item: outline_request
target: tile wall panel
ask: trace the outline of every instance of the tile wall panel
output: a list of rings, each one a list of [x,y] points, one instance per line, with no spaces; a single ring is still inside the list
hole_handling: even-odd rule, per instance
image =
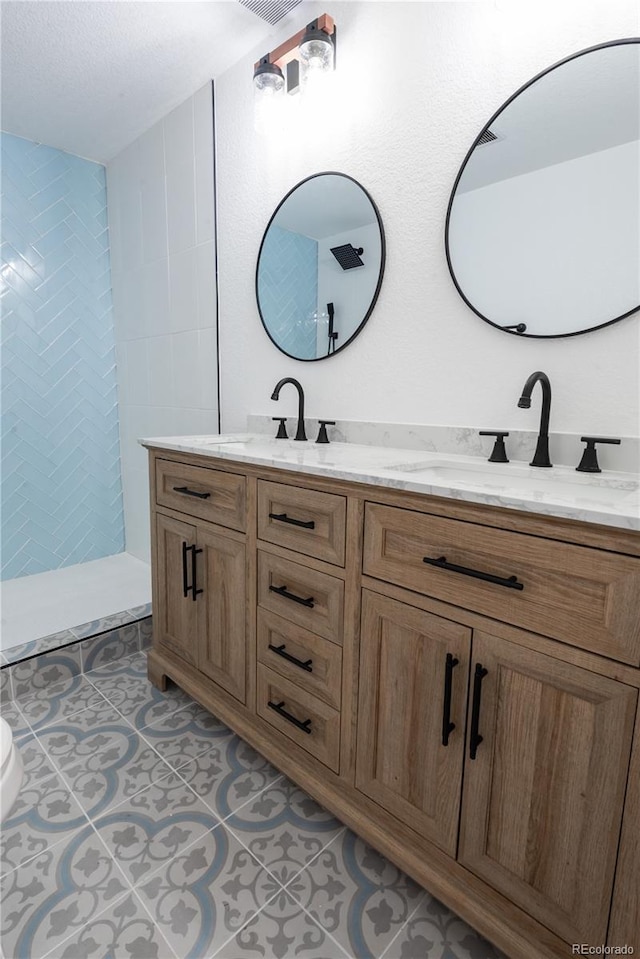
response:
[[[56,569],[118,553],[124,549],[124,529],[105,173],[103,166],[24,139],[2,133],[2,473],[2,579]]]

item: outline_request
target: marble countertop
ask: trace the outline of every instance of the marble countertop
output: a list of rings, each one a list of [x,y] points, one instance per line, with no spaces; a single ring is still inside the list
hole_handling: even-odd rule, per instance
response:
[[[607,471],[598,474],[580,473],[564,465],[543,469],[531,467],[525,462],[515,461],[505,464],[494,464],[480,457],[406,449],[333,442],[327,445],[272,439],[262,434],[245,433],[224,435],[145,438],[138,441],[145,447],[183,452],[207,458],[213,457],[228,461],[276,468],[472,502],[632,530],[640,530],[640,478],[637,474]]]

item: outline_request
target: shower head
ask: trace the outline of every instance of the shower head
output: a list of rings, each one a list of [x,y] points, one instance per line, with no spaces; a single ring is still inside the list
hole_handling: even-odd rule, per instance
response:
[[[339,263],[343,270],[351,269],[360,266],[365,265],[360,257],[363,252],[363,248],[354,248],[351,243],[331,248],[331,252]]]

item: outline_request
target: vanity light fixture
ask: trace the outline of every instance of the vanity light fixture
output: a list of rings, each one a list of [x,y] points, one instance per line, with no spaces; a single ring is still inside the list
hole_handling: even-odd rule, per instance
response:
[[[256,96],[262,100],[284,92],[295,93],[302,89],[307,83],[315,81],[316,77],[327,73],[334,69],[335,60],[336,28],[332,17],[324,13],[274,50],[264,55],[254,66],[254,88]]]

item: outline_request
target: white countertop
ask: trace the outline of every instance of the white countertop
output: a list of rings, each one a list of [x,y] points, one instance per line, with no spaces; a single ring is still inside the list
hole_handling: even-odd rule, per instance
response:
[[[333,442],[329,444],[272,439],[262,434],[242,434],[146,438],[139,441],[143,446],[188,453],[206,458],[214,457],[228,461],[276,468],[472,502],[632,530],[640,530],[640,478],[637,474],[606,471],[597,474],[581,473],[568,467],[536,468],[515,460],[506,464],[495,464],[479,457]]]

